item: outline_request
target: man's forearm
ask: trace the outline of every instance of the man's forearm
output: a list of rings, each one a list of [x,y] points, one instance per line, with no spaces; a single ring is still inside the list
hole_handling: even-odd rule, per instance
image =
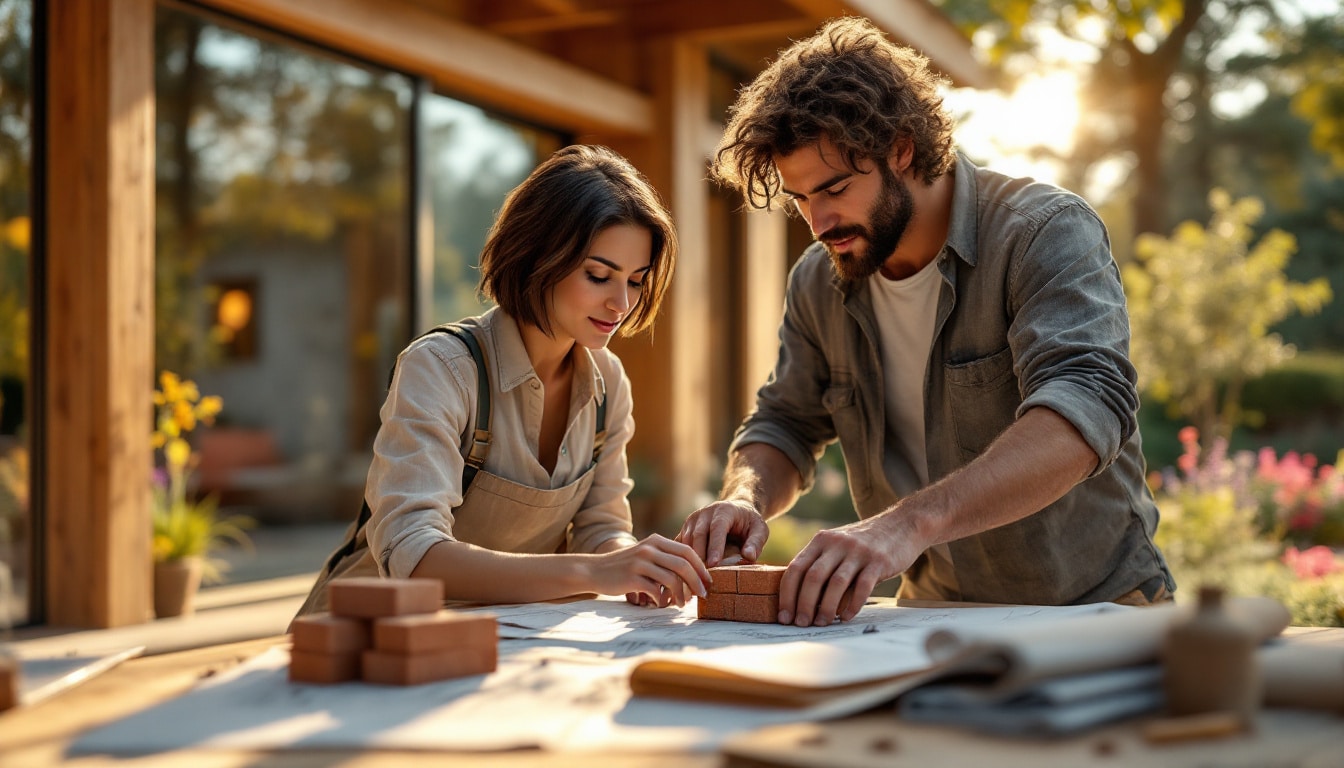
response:
[[[797,469],[784,453],[771,445],[760,443],[748,443],[730,454],[724,477],[721,499],[749,502],[765,519],[771,519],[787,511],[795,501],[801,488],[802,481]]]
[[[964,538],[1023,519],[1061,498],[1096,467],[1099,459],[1070,422],[1048,408],[1040,407],[1030,410],[1003,432],[979,458],[933,485],[907,498],[883,514],[928,546]]]

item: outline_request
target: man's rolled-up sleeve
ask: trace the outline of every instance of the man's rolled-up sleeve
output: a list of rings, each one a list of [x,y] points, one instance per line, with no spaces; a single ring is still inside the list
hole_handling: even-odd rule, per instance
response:
[[[729,448],[729,454],[750,443],[768,444],[783,452],[796,467],[802,480],[802,492],[808,492],[814,481],[816,464],[826,445],[836,439],[834,424],[824,405],[825,392],[830,384],[830,371],[816,330],[818,320],[817,309],[801,288],[809,280],[830,278],[814,274],[821,266],[829,270],[829,263],[805,256],[792,270],[786,295],[784,315],[779,332],[780,346],[776,364],[765,384],[758,391],[754,408],[739,428]]]
[[[1071,201],[1045,219],[1033,237],[1024,239],[1009,273],[1012,320],[1009,336],[1023,397],[1018,416],[1035,407],[1048,407],[1073,424],[1099,459],[1093,476],[1108,468],[1137,428],[1138,397],[1136,372],[1129,358],[1130,326],[1122,284],[1103,224],[1081,201]]]

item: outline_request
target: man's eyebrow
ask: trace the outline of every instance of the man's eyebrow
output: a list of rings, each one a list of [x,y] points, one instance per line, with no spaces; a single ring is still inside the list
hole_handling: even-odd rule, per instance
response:
[[[841,172],[817,185],[806,194],[815,194],[832,186],[854,175],[849,172]],[[794,192],[782,186],[781,191],[788,195],[795,196],[799,196],[799,193]]]
[[[589,255],[587,258],[598,262],[618,272],[623,271],[622,267],[614,262],[599,256]],[[651,269],[651,265],[647,265],[641,268],[633,270],[630,274],[637,274],[641,272],[645,272]]]

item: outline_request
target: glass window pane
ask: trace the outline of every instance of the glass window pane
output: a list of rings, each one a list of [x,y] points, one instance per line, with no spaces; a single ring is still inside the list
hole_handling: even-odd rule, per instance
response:
[[[31,190],[32,150],[32,26],[33,8],[31,0],[0,0],[0,628],[28,623],[34,545],[32,511],[29,506],[30,470],[29,409],[28,396],[31,370],[29,354]]]
[[[480,314],[489,304],[476,296],[479,258],[489,227],[508,192],[525,178],[539,162],[566,143],[560,135],[495,117],[475,106],[433,93],[422,102],[426,174],[431,199],[434,241],[432,306],[427,313],[432,325]]]
[[[413,85],[411,79],[184,10],[160,7],[156,23],[157,169],[156,366],[195,380],[202,395],[219,395],[224,407],[215,425],[196,428],[189,437],[200,461],[193,475],[198,495],[215,494],[228,511],[252,515],[262,524],[253,537],[262,539],[267,529],[299,523],[349,521],[358,512],[389,366],[410,335],[411,260],[409,255],[410,113]],[[231,581],[316,571],[333,542],[323,539],[310,553],[295,551],[264,564],[240,558]]]

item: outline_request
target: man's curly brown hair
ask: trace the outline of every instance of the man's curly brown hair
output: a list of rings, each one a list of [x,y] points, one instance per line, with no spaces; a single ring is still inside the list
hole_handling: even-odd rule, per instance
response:
[[[872,23],[861,17],[843,17],[828,21],[811,37],[792,44],[741,93],[729,112],[731,118],[716,152],[710,173],[719,181],[742,191],[750,206],[768,209],[782,187],[773,159],[829,138],[852,169],[863,159],[884,162],[899,141],[911,141],[914,150],[911,168],[928,184],[945,173],[953,165],[953,120],[945,109],[939,88],[946,80],[929,69],[928,59],[909,48],[894,44]]]

